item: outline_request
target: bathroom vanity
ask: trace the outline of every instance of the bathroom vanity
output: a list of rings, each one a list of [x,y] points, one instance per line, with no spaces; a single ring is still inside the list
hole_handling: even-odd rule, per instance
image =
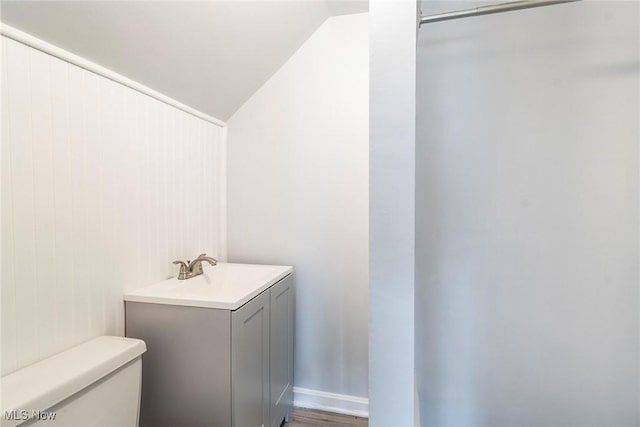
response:
[[[186,280],[171,279],[125,294],[126,336],[143,339],[147,345],[147,352],[144,356],[140,424],[146,426],[278,427],[289,414],[292,406],[294,317],[295,295],[292,267],[219,263],[205,268],[203,275]]]

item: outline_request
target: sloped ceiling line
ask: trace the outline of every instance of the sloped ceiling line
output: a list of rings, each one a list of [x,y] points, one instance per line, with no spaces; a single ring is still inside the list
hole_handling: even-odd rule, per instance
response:
[[[0,23],[0,34],[11,39],[89,71],[144,94],[187,113],[221,127],[227,126],[225,122],[194,109],[162,94],[97,64],[59,48],[3,23]]]
[[[206,114],[225,121],[265,82],[270,78],[330,15],[365,12],[368,8],[368,1],[301,0],[297,1],[119,1],[3,1],[0,9],[2,22],[104,67]]]

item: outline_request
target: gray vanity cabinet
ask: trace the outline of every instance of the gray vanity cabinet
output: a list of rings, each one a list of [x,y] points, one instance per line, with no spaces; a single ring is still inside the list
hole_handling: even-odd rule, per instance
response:
[[[231,338],[232,400],[232,425],[236,427],[269,426],[269,412],[270,406],[269,383],[270,315],[270,290],[267,290],[251,300],[239,309],[232,312]]]
[[[235,427],[253,426],[278,427],[291,411],[293,390],[293,351],[295,294],[292,275],[289,275],[236,311],[232,312],[232,420]]]
[[[143,374],[140,425],[157,427],[166,426],[255,427],[279,427],[292,409],[294,317],[295,293],[293,275],[289,274],[235,310],[125,301],[126,336],[144,339],[148,349],[143,358]]]
[[[271,335],[270,340],[270,423],[264,426],[279,427],[283,420],[288,416],[292,406],[293,390],[293,359],[295,292],[291,275],[272,286],[270,293],[270,304],[271,318],[270,331]]]

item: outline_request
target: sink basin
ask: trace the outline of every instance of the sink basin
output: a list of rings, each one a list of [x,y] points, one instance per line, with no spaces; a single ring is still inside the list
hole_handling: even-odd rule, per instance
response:
[[[232,310],[237,309],[254,297],[293,271],[292,266],[257,265],[247,264],[219,263],[215,266],[204,266],[203,274],[187,280],[170,279],[124,294],[124,301],[214,308]]]

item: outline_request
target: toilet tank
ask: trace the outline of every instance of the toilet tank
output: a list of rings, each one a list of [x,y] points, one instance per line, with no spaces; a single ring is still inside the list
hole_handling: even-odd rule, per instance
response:
[[[30,426],[80,426],[84,427],[97,426],[132,427],[138,425],[140,401],[142,363],[141,356],[147,350],[143,340],[111,336],[101,336],[22,369],[0,378],[1,401],[2,409],[0,425],[8,427],[24,424]]]

